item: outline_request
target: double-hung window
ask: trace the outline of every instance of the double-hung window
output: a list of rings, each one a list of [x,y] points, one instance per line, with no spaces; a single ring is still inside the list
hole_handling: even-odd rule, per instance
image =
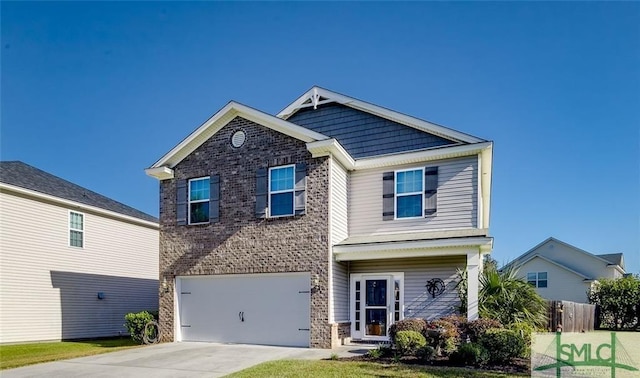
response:
[[[210,180],[209,176],[204,178],[198,178],[189,180],[188,202],[189,220],[189,224],[209,223],[210,188]]]
[[[396,218],[407,218],[420,217],[423,215],[424,183],[424,169],[417,169],[398,171],[395,172],[395,210]]]
[[[295,174],[295,165],[290,165],[286,166],[269,168],[269,217],[288,216],[294,215]]]
[[[527,273],[527,282],[533,286],[539,288],[546,288],[548,285],[547,272],[531,272]]]
[[[69,246],[83,248],[84,244],[84,214],[76,212],[70,211],[69,214]]]

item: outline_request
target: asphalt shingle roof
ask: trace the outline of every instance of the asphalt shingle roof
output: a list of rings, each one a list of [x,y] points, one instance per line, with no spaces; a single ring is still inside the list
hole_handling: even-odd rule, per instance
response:
[[[611,254],[604,254],[596,255],[599,257],[610,262],[610,263],[621,266],[623,268],[622,264],[622,260],[623,254],[621,253],[615,253]]]
[[[0,164],[0,182],[49,195],[95,207],[152,222],[158,222],[157,218],[114,200],[36,168],[20,161],[2,161]]]

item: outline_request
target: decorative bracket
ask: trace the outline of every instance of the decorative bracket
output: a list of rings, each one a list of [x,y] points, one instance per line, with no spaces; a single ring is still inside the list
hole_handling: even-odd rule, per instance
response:
[[[317,108],[317,106],[320,100],[320,96],[316,88],[313,89],[313,93],[311,96],[311,100],[315,111]]]

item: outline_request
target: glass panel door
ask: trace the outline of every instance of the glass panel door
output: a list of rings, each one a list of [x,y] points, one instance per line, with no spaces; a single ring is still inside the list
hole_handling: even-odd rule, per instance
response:
[[[365,315],[364,318],[364,323],[365,336],[371,336],[386,337],[389,317],[389,309],[390,299],[394,297],[389,295],[389,284],[392,278],[382,277],[372,278],[364,280],[365,297],[364,304]]]

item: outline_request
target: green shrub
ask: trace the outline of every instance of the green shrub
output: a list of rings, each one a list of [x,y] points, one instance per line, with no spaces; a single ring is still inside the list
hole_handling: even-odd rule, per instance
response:
[[[367,352],[368,357],[374,359],[379,359],[379,358],[391,356],[393,351],[390,345],[379,345],[376,349],[372,349]]]
[[[532,335],[535,330],[531,325],[524,323],[518,323],[514,324],[508,325],[508,329],[515,331],[523,340],[525,347],[523,357],[528,358],[531,356]]]
[[[601,279],[591,287],[591,289],[587,292],[590,303],[598,305],[600,310],[600,318],[597,324],[601,327],[613,329],[640,329],[640,276],[636,275],[630,275],[622,278],[612,279]]]
[[[489,359],[489,352],[482,346],[476,343],[463,343],[457,350],[451,354],[450,358],[450,362],[459,365],[469,365],[478,366],[483,365],[487,363]]]
[[[129,333],[133,340],[137,342],[142,343],[143,339],[143,333],[147,324],[152,321],[156,320],[150,312],[146,311],[142,311],[138,313],[129,313],[125,315],[125,323],[124,325]]]
[[[420,359],[425,362],[432,360],[435,355],[435,350],[432,346],[428,345],[423,346],[425,347],[420,348],[416,354],[416,356]]]
[[[414,331],[398,331],[396,335],[396,345],[399,353],[403,356],[415,356],[419,350],[423,348],[427,345],[425,337],[421,333]]]
[[[458,345],[460,344],[461,336],[456,325],[449,321],[444,319],[440,319],[434,321],[428,322],[425,330],[423,334],[427,340],[428,344],[434,347],[437,355],[448,355],[455,351]]]
[[[512,330],[508,329],[488,329],[485,333],[480,335],[478,343],[488,351],[490,351],[489,356],[489,363],[498,364],[508,363],[511,359],[519,357],[524,357],[525,353],[525,344],[523,339],[519,334]]]
[[[488,329],[497,328],[503,328],[503,326],[498,320],[481,318],[467,323],[467,334],[469,337],[471,342],[477,342],[480,335],[484,334]]]
[[[400,331],[414,331],[419,333],[423,333],[427,323],[424,319],[416,318],[408,318],[399,321],[391,325],[389,329],[389,335],[391,340],[395,345],[396,334]]]

